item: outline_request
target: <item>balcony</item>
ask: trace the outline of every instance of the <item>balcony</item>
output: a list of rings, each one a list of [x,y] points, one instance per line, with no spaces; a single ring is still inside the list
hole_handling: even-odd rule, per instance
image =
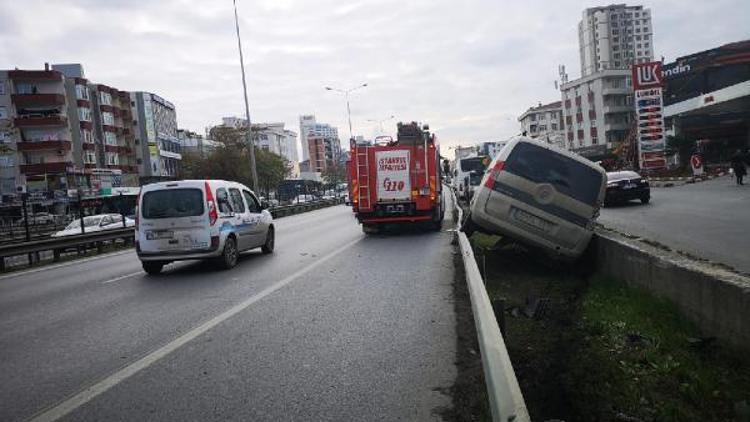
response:
[[[623,131],[628,130],[630,129],[630,125],[629,123],[621,122],[608,122],[610,123],[605,123],[604,127],[605,131]]]
[[[607,114],[617,113],[634,112],[634,107],[631,105],[605,105],[604,108],[604,113]]]
[[[62,115],[43,116],[39,115],[29,115],[17,117],[14,120],[15,126],[21,128],[43,126],[67,126],[67,118]]]
[[[111,125],[104,124],[102,125],[102,129],[105,133],[106,132],[116,133],[117,131],[115,126]]]
[[[61,105],[65,105],[65,96],[61,94],[12,94],[11,97],[13,104],[17,106],[38,106]]]
[[[82,148],[83,150],[94,151],[96,150],[96,144],[88,142],[83,142],[82,144]]]
[[[51,150],[60,150],[65,151],[70,150],[72,145],[70,141],[62,140],[54,140],[52,141],[34,141],[18,142],[17,147],[19,151],[28,151]]]
[[[23,81],[56,81],[63,82],[63,76],[60,72],[52,70],[12,70],[8,72],[8,78],[12,80]]]
[[[630,88],[626,87],[604,87],[602,91],[602,95],[632,95],[634,91]]]
[[[93,130],[93,125],[91,121],[80,121],[79,124],[81,129]]]
[[[106,144],[104,146],[105,151],[108,152],[115,153],[119,153],[119,149],[120,147],[116,145],[112,145]]]
[[[83,107],[90,108],[91,104],[89,100],[87,99],[77,99],[76,102],[78,107]]]
[[[24,164],[20,165],[20,173],[27,175],[39,175],[53,173],[65,173],[68,167],[73,167],[73,164],[70,162],[54,162],[52,163],[28,164]]]
[[[114,108],[112,107],[114,106],[104,104],[100,104],[99,107],[101,111],[106,112],[112,113]]]

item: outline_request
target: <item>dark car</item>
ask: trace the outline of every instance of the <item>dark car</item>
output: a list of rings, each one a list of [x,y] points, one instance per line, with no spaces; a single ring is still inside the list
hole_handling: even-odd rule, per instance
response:
[[[605,197],[605,204],[610,205],[616,203],[623,203],[632,200],[639,199],[644,205],[650,201],[650,187],[648,181],[644,180],[639,174],[633,171],[607,172],[607,185]]]

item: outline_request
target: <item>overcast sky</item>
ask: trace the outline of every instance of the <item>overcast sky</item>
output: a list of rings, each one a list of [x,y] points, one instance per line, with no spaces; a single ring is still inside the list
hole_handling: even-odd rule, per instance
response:
[[[344,96],[323,90],[325,86],[347,88],[366,82],[370,86],[350,94],[354,133],[371,137],[378,131],[376,123],[366,121],[395,115],[397,120],[429,122],[445,150],[452,145],[504,139],[519,132],[518,116],[535,103],[559,100],[560,96],[554,87],[558,64],[565,64],[571,80],[580,76],[576,26],[585,7],[608,4],[568,0],[543,1],[455,0],[351,0],[347,2],[328,0],[238,0],[252,121],[257,122],[282,121],[298,133],[298,115],[312,113],[321,121],[338,126],[342,141],[349,137]],[[219,123],[222,116],[245,114],[231,0],[22,0],[0,0],[0,68],[39,69],[45,63],[82,63],[88,79],[124,90],[153,92],[175,103],[180,127],[203,133],[204,127]],[[750,3],[746,0],[662,0],[642,3],[652,9],[655,55],[671,61],[677,57],[750,37]],[[390,135],[395,131],[395,121],[385,123]]]

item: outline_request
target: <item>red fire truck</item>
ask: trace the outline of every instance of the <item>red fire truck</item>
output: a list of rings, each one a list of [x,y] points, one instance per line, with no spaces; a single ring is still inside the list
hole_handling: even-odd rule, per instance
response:
[[[380,225],[384,224],[406,222],[427,222],[435,231],[440,229],[444,213],[441,178],[439,146],[434,135],[430,133],[427,124],[421,127],[415,122],[398,124],[397,141],[379,139],[372,143],[358,143],[352,140],[350,146],[350,159],[347,164],[350,196],[352,208],[365,233],[376,233]]]

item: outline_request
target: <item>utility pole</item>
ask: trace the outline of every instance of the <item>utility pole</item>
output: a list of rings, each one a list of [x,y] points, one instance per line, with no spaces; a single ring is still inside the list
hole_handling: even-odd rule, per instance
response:
[[[247,123],[246,142],[249,147],[251,173],[253,180],[253,188],[254,192],[259,193],[259,183],[257,175],[255,152],[254,148],[255,144],[252,138],[252,133],[248,99],[243,55],[240,34],[237,9],[236,4],[236,0],[233,0],[235,22],[238,45],[239,55],[241,67],[245,109]]]

